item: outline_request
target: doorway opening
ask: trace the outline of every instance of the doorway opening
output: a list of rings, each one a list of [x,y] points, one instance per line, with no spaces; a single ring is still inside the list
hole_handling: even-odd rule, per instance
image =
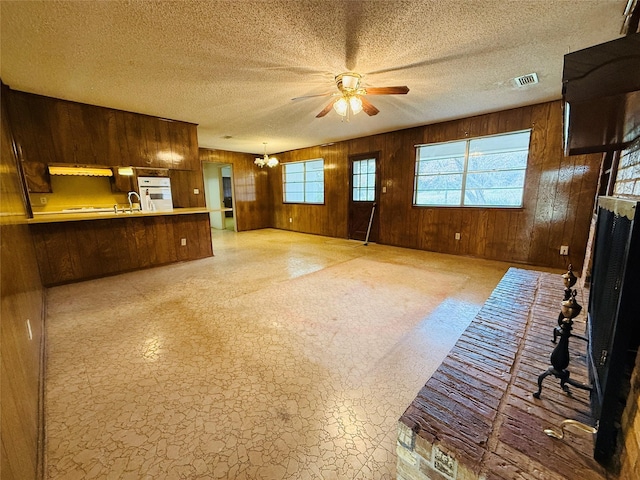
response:
[[[209,210],[211,229],[224,230],[237,231],[235,211],[235,204],[233,190],[233,169],[231,164],[203,162],[203,170],[205,197],[206,205]]]

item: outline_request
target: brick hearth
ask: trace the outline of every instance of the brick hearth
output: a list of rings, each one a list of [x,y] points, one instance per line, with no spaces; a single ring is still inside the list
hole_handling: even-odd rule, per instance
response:
[[[549,376],[544,381],[541,399],[535,399],[531,394],[537,390],[537,376],[549,367],[549,356],[555,345],[551,342],[564,292],[561,275],[510,268],[481,310],[442,364],[421,390],[399,420],[397,480],[488,479],[577,479],[586,480],[607,478],[607,472],[593,458],[593,435],[569,427],[563,440],[551,438],[542,431],[547,428],[559,426],[564,419],[571,419],[593,425],[589,407],[589,393],[572,387],[570,396],[563,392],[556,377]],[[587,383],[586,342],[572,337],[570,343],[571,362],[569,368],[572,379]],[[578,288],[578,302],[585,307],[574,323],[574,333],[584,334],[586,306],[582,293]]]

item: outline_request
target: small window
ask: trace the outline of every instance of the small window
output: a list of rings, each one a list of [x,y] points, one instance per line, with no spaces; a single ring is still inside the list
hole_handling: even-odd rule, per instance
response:
[[[531,130],[512,133],[437,144],[422,145],[417,147],[414,198],[414,205],[421,206],[513,207],[522,207],[529,143]]]
[[[376,159],[372,157],[371,159],[357,160],[353,160],[353,172],[352,177],[353,201],[366,201],[371,202],[375,200]]]
[[[324,159],[318,159],[300,162],[283,163],[283,191],[285,203],[303,203],[320,204],[324,203]]]

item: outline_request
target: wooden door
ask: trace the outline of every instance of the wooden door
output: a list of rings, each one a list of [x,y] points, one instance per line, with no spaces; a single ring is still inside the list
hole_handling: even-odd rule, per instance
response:
[[[379,165],[377,153],[350,157],[350,188],[349,219],[349,238],[365,241],[374,204],[376,206],[368,240],[376,243],[379,233],[378,193],[379,187]]]

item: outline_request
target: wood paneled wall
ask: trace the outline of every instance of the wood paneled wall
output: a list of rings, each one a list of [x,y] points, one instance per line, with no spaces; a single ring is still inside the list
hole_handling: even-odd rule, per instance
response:
[[[213,256],[209,218],[207,213],[196,214],[167,215],[35,224],[31,225],[42,284],[50,286],[182,261]],[[181,245],[181,239],[186,239],[186,245]]]
[[[282,163],[270,171],[270,179],[272,183],[272,197],[274,224],[276,228],[335,237],[347,237],[349,187],[348,142],[342,142],[323,147],[314,147],[285,153],[277,155]],[[282,164],[293,161],[309,160],[324,158],[325,205],[293,204],[283,204],[283,173]]]
[[[171,185],[173,205],[176,208],[186,208],[205,207],[206,203],[204,190],[203,175],[202,167],[192,171],[184,170],[170,170],[169,175],[171,181]],[[196,188],[199,192],[197,195],[194,192]]]
[[[37,478],[39,466],[38,458],[40,419],[40,388],[44,306],[43,291],[39,278],[33,241],[26,223],[26,209],[24,201],[22,184],[12,146],[12,138],[5,109],[5,102],[2,101],[0,169],[0,253],[1,277],[0,282],[1,311],[0,315],[1,383],[1,452],[0,471],[3,480],[28,480]],[[31,339],[27,325],[28,319],[31,327]],[[1,93],[4,98],[5,88],[3,84]]]
[[[270,187],[269,178],[278,174],[267,168],[261,169],[253,163],[256,155],[218,150],[200,148],[199,153],[201,162],[219,163],[232,165],[235,201],[237,230],[241,231],[272,227],[273,222],[272,217],[272,207],[270,199]]]
[[[379,243],[445,253],[565,269],[569,260],[579,272],[584,256],[601,158],[600,154],[564,157],[562,150],[562,113],[560,101],[556,101],[468,118],[340,142],[326,147],[312,147],[279,154],[281,162],[298,161],[319,158],[325,158],[325,205],[284,204],[282,200],[282,170],[280,166],[270,172],[273,212],[273,226],[282,229],[346,238],[348,234],[348,211],[350,184],[348,164],[349,155],[380,152],[381,183],[386,189],[377,203],[380,226]],[[415,145],[509,132],[532,128],[532,133],[524,197],[524,207],[519,209],[471,208],[430,208],[412,206],[415,163]],[[570,245],[569,258],[559,255],[559,245]],[[457,232],[461,234],[461,240],[454,240]]]
[[[23,162],[97,164],[111,166],[127,166],[192,170],[198,167],[197,125],[189,123],[49,97],[9,89],[8,101],[10,118],[17,142],[20,146]]]

